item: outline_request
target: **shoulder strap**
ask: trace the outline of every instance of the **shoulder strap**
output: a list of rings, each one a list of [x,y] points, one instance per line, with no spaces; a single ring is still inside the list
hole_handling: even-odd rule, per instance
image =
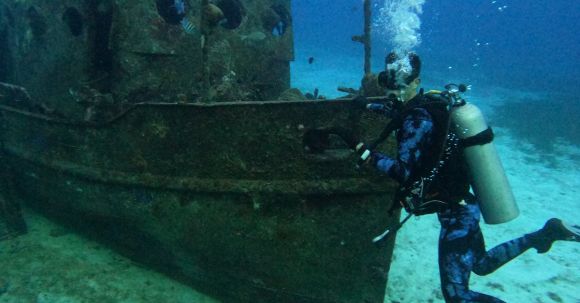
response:
[[[446,125],[448,122],[448,108],[449,100],[444,97],[437,91],[430,91],[424,94],[421,94],[422,98],[418,98],[409,102],[409,103],[399,109],[397,114],[395,114],[391,121],[387,124],[377,139],[376,138],[368,148],[373,149],[388,138],[394,131],[400,128],[404,118],[407,115],[412,111],[418,108],[422,108],[426,109],[435,121],[435,123]],[[447,120],[445,121],[438,121],[440,120]]]

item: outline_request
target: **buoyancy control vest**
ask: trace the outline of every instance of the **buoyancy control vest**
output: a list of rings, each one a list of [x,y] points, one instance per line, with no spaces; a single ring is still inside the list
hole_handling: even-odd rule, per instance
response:
[[[394,131],[400,130],[406,117],[415,110],[422,108],[428,112],[434,124],[433,141],[430,153],[422,158],[419,166],[399,189],[395,196],[392,211],[399,206],[404,207],[409,213],[403,221],[373,239],[373,243],[378,244],[402,227],[405,222],[413,215],[420,215],[432,213],[448,208],[460,205],[462,201],[470,195],[469,190],[472,185],[485,222],[489,224],[497,224],[509,221],[518,216],[519,211],[493,143],[493,132],[487,125],[481,111],[474,105],[466,102],[453,91],[449,90],[447,92],[421,93],[400,109],[380,135],[369,147],[374,148]]]
[[[489,224],[498,224],[507,222],[517,217],[519,211],[497,152],[493,143],[493,132],[487,125],[482,113],[476,106],[454,96],[428,93],[419,95],[417,99],[410,100],[399,117],[404,117],[406,113],[422,108],[428,112],[434,123],[434,143],[428,156],[421,159],[420,167],[399,189],[396,199],[412,214],[419,215],[437,212],[458,205],[470,195],[469,190],[472,187],[480,207],[485,222]],[[404,118],[399,118],[399,129]]]
[[[450,121],[449,100],[440,94],[419,94],[402,108],[399,113],[398,130],[402,127],[404,119],[411,115],[418,114],[417,111],[424,110],[429,114],[434,126],[428,151],[423,151],[418,167],[412,171],[406,182],[401,185],[395,197],[397,203],[405,207],[407,211],[416,215],[422,215],[437,212],[457,204],[469,195],[470,185],[464,160],[460,148],[459,139],[450,128]]]

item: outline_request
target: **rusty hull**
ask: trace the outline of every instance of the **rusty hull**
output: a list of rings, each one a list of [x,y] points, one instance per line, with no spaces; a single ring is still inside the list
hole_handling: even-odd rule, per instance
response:
[[[398,216],[388,216],[394,185],[370,172],[355,170],[356,157],[338,140],[332,142],[333,149],[323,154],[315,155],[305,152],[302,143],[303,132],[313,128],[339,126],[352,129],[365,140],[377,136],[384,121],[371,121],[372,117],[352,107],[350,101],[258,102],[199,104],[137,104],[106,123],[96,124],[66,122],[0,105],[3,164],[9,170],[17,193],[25,203],[113,244],[136,260],[142,260],[173,276],[186,279],[193,286],[227,302],[382,302],[395,238],[379,249],[370,242],[372,238],[398,221]]]

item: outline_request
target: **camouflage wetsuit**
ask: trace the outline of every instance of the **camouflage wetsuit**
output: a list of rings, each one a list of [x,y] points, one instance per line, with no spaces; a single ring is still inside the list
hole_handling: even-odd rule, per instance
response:
[[[438,217],[441,224],[441,229],[439,241],[439,263],[441,286],[446,302],[505,302],[494,297],[469,290],[469,280],[471,272],[481,275],[486,275],[494,271],[504,264],[533,246],[528,236],[524,236],[502,244],[486,252],[483,236],[479,226],[480,211],[474,197],[469,194],[464,197],[466,203],[458,204],[438,212]],[[376,168],[402,184],[411,176],[414,170],[420,169],[422,158],[433,149],[434,122],[427,110],[423,108],[415,108],[404,118],[402,126],[397,133],[398,151],[397,157],[393,158],[379,153],[373,153],[372,162]],[[459,176],[465,178],[468,176]]]

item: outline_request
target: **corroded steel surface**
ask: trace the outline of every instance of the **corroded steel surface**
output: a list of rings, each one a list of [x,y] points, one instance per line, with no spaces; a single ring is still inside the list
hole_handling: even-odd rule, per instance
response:
[[[329,127],[346,127],[366,141],[376,138],[386,121],[363,112],[347,100],[250,102],[301,97],[301,92],[288,91],[290,79],[289,61],[293,60],[293,26],[289,0],[211,0],[189,1],[155,0],[11,0],[0,4],[0,80],[21,86],[3,85],[11,94],[0,94],[0,166],[3,174],[0,189],[10,188],[10,196],[114,245],[121,251],[228,302],[382,302],[395,238],[381,248],[374,247],[370,239],[398,221],[398,214],[389,215],[394,184],[367,171],[355,169],[356,157],[337,137],[330,137],[330,150],[320,154],[307,153],[302,140],[307,130]],[[11,97],[14,92],[23,92],[30,91],[30,98]]]
[[[354,168],[356,157],[338,140],[333,143],[334,149],[324,155],[313,155],[303,151],[302,136],[308,129],[333,126],[351,128],[365,140],[375,136],[381,131],[375,125],[381,125],[344,101],[222,103],[209,105],[139,104],[106,123],[96,124],[66,122],[2,106],[2,151],[13,171],[17,191],[27,203],[67,222],[119,244],[136,259],[143,258],[169,274],[185,278],[195,286],[225,301],[239,302],[341,302],[382,301],[393,247],[393,238],[385,248],[374,247],[370,239],[399,218],[387,215],[394,184]]]
[[[294,58],[292,24],[289,0],[226,0],[204,1],[138,0],[104,0],[86,1],[21,0],[0,2],[0,33],[3,39],[0,43],[1,80],[26,87],[34,98],[69,117],[82,119],[85,105],[75,97],[74,91],[90,88],[110,97],[110,102],[116,104],[135,102],[172,102],[179,99],[184,102],[205,101],[209,102],[240,100],[276,100],[290,85],[290,61]],[[184,2],[184,14],[178,19],[166,12],[177,9],[174,2]],[[179,20],[188,23],[184,27]]]

